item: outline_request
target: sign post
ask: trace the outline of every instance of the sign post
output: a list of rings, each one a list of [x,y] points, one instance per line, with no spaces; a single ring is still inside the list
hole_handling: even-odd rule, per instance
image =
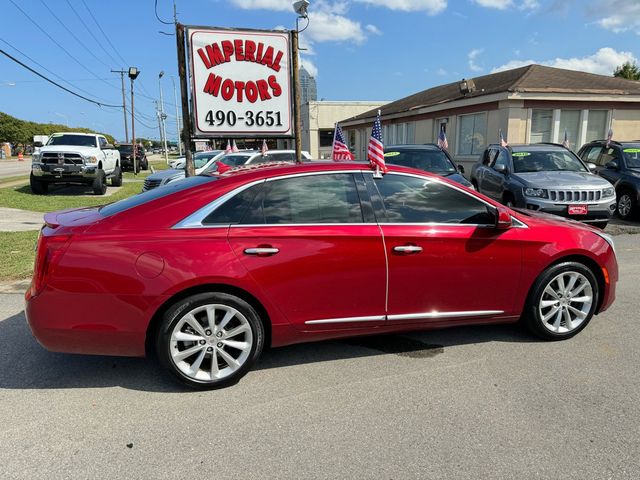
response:
[[[292,64],[293,76],[294,98],[294,110],[295,132],[295,153],[296,163],[301,163],[301,152],[302,148],[301,141],[301,122],[299,80],[299,67],[298,63],[299,47],[298,41],[299,39],[297,30],[292,32]]]
[[[176,21],[176,35],[177,45],[178,65],[180,82],[182,114],[183,118],[183,126],[181,138],[185,148],[185,175],[188,177],[194,175],[195,171],[191,149],[191,142],[192,134],[191,123],[189,113],[189,105],[187,85],[186,70],[185,37],[185,26]]]

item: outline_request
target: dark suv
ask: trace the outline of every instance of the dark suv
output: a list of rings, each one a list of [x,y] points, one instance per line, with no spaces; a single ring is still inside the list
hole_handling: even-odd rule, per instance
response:
[[[465,172],[462,166],[456,167],[447,151],[441,149],[435,144],[404,144],[406,145],[385,146],[384,151],[385,163],[414,168],[446,177],[467,187],[472,188],[472,184],[460,174]]]
[[[623,142],[611,141],[607,147],[607,140],[599,140],[588,143],[581,148],[578,154],[585,162],[590,162],[596,164],[596,173],[613,184],[616,192],[617,202],[617,211],[619,216],[624,219],[629,219],[637,215],[640,205],[640,140]]]
[[[471,180],[477,190],[486,195],[509,206],[541,211],[578,220],[604,228],[608,222],[615,208],[615,192],[610,183],[592,173],[587,165],[571,151],[561,145],[540,143],[505,147],[498,145],[490,145],[482,155],[479,162],[472,167]]]
[[[130,170],[132,171],[134,167],[133,164],[133,149],[131,144],[120,144],[115,148],[120,152],[121,160],[121,167],[123,171]],[[138,171],[148,169],[148,162],[144,148],[138,145],[136,148],[136,160],[138,167]]]

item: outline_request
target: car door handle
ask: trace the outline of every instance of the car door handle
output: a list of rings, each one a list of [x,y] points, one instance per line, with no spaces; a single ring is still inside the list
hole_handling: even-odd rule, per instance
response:
[[[393,251],[397,253],[408,254],[414,254],[419,253],[423,251],[422,247],[415,245],[403,245],[401,246],[397,246],[393,247]]]
[[[257,247],[253,248],[248,248],[244,250],[244,254],[248,255],[263,256],[270,256],[279,253],[279,249],[271,247]]]

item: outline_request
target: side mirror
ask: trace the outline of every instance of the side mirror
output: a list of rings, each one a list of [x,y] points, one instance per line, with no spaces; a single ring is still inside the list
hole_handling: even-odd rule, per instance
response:
[[[462,164],[458,164],[457,167],[458,171],[460,174],[464,174],[465,172],[464,166]]]
[[[35,143],[33,144],[35,148],[41,148],[43,145],[43,143],[38,141],[37,142],[33,142]]]
[[[596,170],[597,166],[593,163],[589,162],[587,165],[590,171],[593,172]]]
[[[104,150],[114,149],[114,146],[112,144],[108,144],[108,143],[104,145],[103,145],[101,149]]]
[[[498,230],[506,230],[512,228],[512,218],[510,212],[505,208],[497,208],[497,215],[495,228]]]
[[[506,175],[508,172],[506,165],[500,164],[498,164],[493,167],[496,172],[504,174]]]
[[[605,168],[613,170],[617,170],[618,168],[618,164],[616,161],[612,160],[605,165]]]

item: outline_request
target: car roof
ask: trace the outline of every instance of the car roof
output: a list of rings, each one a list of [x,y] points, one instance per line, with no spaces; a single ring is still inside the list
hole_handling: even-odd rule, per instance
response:
[[[407,149],[424,150],[435,150],[442,151],[442,149],[437,145],[433,143],[428,143],[424,144],[411,144],[387,145],[383,146],[385,151],[390,150],[398,150],[402,149],[409,150]]]
[[[55,132],[50,135],[50,136],[71,135],[92,136],[92,137],[99,136],[105,136],[102,134],[96,133],[76,132]]]
[[[532,143],[530,144],[509,144],[509,147],[513,150],[525,150],[537,151],[560,150],[567,151],[568,149],[561,144],[547,143]],[[500,147],[500,145],[496,143],[490,145],[486,148],[493,147]]]

